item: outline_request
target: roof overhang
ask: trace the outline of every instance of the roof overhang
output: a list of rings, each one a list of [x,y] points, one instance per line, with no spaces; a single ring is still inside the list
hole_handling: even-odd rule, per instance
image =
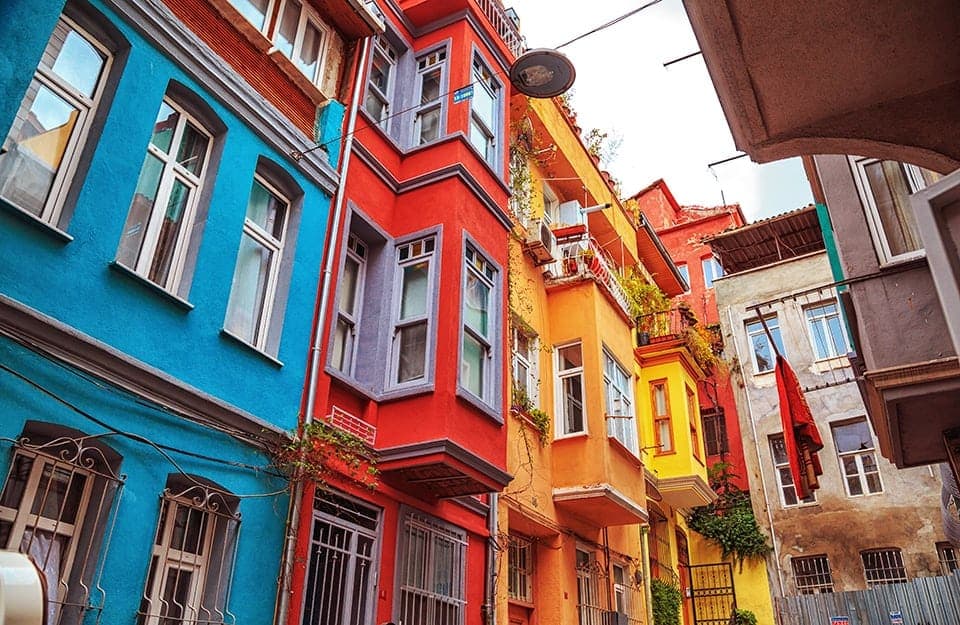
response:
[[[591,523],[594,527],[603,527],[647,523],[648,513],[644,507],[610,485],[602,483],[597,485],[553,488],[553,499],[556,506],[561,509],[572,513]]]
[[[662,495],[665,502],[675,509],[687,509],[710,504],[718,497],[706,481],[699,475],[694,474],[659,479],[656,486]]]
[[[436,440],[378,450],[378,468],[384,481],[401,490],[427,501],[501,491],[513,479],[508,473],[450,440]]]
[[[737,147],[759,163],[805,154],[855,154],[906,161],[944,173],[960,167],[960,55],[956,54],[957,35],[960,30],[960,4],[953,0],[906,2],[899,0],[821,0],[812,3],[795,0],[684,0],[684,4]]]

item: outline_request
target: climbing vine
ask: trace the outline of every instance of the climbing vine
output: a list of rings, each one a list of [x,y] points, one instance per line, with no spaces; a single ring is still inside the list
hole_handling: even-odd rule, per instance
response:
[[[656,578],[651,581],[652,608],[654,625],[680,625],[680,611],[682,595],[678,586]]]
[[[712,466],[709,471],[711,485],[719,497],[711,505],[694,508],[688,520],[688,526],[701,534],[709,541],[720,547],[723,559],[732,558],[742,568],[744,560],[761,559],[767,556],[772,549],[757,522],[750,501],[749,494],[743,491],[733,483],[734,474],[729,463],[721,462]]]
[[[322,487],[327,485],[332,478],[342,478],[373,489],[377,487],[379,473],[374,452],[362,439],[355,435],[322,422],[315,421],[304,425],[294,433],[293,439],[275,453],[275,464],[293,481],[304,480],[311,481]]]

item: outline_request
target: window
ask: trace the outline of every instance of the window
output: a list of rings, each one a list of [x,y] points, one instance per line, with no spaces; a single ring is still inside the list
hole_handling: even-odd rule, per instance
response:
[[[822,360],[846,355],[850,350],[836,300],[819,304],[805,308],[804,312],[814,353],[817,360]]]
[[[773,460],[782,502],[784,506],[794,506],[802,504],[816,503],[815,493],[811,492],[804,500],[798,500],[797,494],[789,464],[789,460],[786,449],[783,435],[770,436],[770,443]]]
[[[601,622],[604,610],[600,590],[600,574],[601,570],[592,551],[588,551],[577,548],[576,553],[577,603],[579,625],[594,625]]]
[[[755,373],[762,373],[774,370],[775,363],[775,354],[770,342],[770,338],[764,330],[763,323],[759,320],[746,322],[746,330],[751,349],[751,359],[753,363]],[[784,354],[784,349],[779,327],[777,315],[772,315],[764,318],[764,322],[780,354]]]
[[[689,293],[691,289],[689,270],[687,263],[677,263],[676,266],[686,286],[684,292]]]
[[[834,589],[832,576],[827,555],[816,555],[805,557],[792,557],[791,562],[798,594],[809,594],[832,593]]]
[[[869,425],[865,419],[860,419],[842,424],[831,424],[831,429],[845,480],[846,489],[848,496],[855,496],[882,492],[883,488],[876,460],[875,451]]]
[[[702,461],[702,454],[700,450],[700,438],[698,429],[699,415],[699,408],[696,393],[689,387],[685,387],[686,404],[689,422],[692,452],[695,458]]]
[[[666,380],[657,380],[650,383],[652,410],[654,418],[654,424],[656,448],[656,453],[669,453],[674,451],[674,445],[669,400]]]
[[[558,421],[558,436],[582,433],[586,431],[585,426],[583,401],[584,397],[582,347],[580,343],[557,347],[557,383],[555,388],[560,389],[556,396],[559,403],[557,413],[562,416]]]
[[[636,420],[634,411],[632,385],[633,379],[613,358],[608,352],[604,349],[604,372],[603,376],[606,400],[607,435],[614,438],[635,454],[639,454]]]
[[[102,608],[103,597],[89,591],[99,585],[98,556],[102,545],[109,545],[108,528],[112,528],[113,504],[122,484],[117,473],[121,459],[114,451],[91,436],[45,423],[29,421],[14,449],[10,465],[0,496],[0,549],[14,550],[29,555],[45,576],[48,599],[46,622],[52,624],[79,620],[86,610]]]
[[[417,59],[417,78],[416,83],[419,94],[416,101],[416,109],[414,115],[414,135],[413,144],[422,145],[441,137],[442,114],[441,97],[443,81],[443,68],[446,58],[446,50],[438,50]]]
[[[495,345],[497,341],[500,310],[497,286],[497,271],[494,266],[467,243],[464,255],[464,290],[462,300],[462,331],[460,385],[470,393],[488,404],[494,403],[496,381],[495,360]]]
[[[473,61],[473,78],[474,92],[471,102],[471,109],[470,142],[477,150],[485,161],[492,165],[496,164],[498,127],[499,123],[499,97],[500,85],[495,81],[492,73],[477,55]]]
[[[428,340],[431,312],[433,299],[434,281],[432,266],[437,238],[430,236],[398,245],[396,252],[396,306],[394,320],[392,371],[391,379],[395,386],[425,381],[427,376]]]
[[[706,409],[701,406],[701,420],[703,428],[705,448],[707,456],[716,456],[725,454],[729,452],[729,447],[723,408],[719,407]]]
[[[509,599],[530,603],[533,603],[533,580],[534,544],[528,538],[511,534],[508,539],[508,595]]]
[[[958,559],[958,552],[951,542],[937,542],[936,546],[942,575],[949,575],[960,568],[960,559]]]
[[[314,502],[313,518],[302,620],[302,625],[339,624],[355,624],[371,622],[375,594],[372,590],[375,584],[375,563],[377,552],[377,531],[380,512],[345,497],[318,489]]]
[[[537,338],[527,334],[519,328],[514,328],[512,340],[512,375],[513,393],[512,404],[534,408],[539,408],[538,344]]]
[[[324,58],[328,29],[314,12],[297,0],[284,0],[279,16],[274,37],[274,43],[278,50],[292,61],[297,68],[313,83],[319,83],[322,77]]]
[[[178,293],[186,262],[199,201],[213,141],[210,133],[193,117],[170,98],[164,98],[158,114],[123,232],[117,255],[117,262],[168,291]]]
[[[649,507],[649,542],[651,565],[651,573],[654,578],[673,582],[673,569],[669,536],[669,525],[666,517],[654,504]]]
[[[542,186],[542,190],[544,203],[544,221],[549,226],[553,224],[559,223],[560,218],[559,211],[560,202],[558,196],[545,181]]]
[[[724,275],[722,267],[715,257],[709,256],[701,259],[705,288],[712,288],[714,280],[718,279]]]
[[[110,51],[68,17],[63,15],[57,24],[0,151],[0,199],[54,226],[59,226],[66,194],[77,167],[102,95],[112,59]]]
[[[941,175],[918,167],[897,162],[851,157],[857,185],[867,216],[867,220],[881,264],[917,257],[923,254],[922,245],[909,198],[911,194],[937,181]]]
[[[263,31],[266,24],[267,16],[271,13],[270,9],[273,0],[229,0],[232,5],[252,24],[259,30]]]
[[[366,97],[364,103],[365,110],[382,129],[388,129],[391,115],[391,105],[396,78],[397,52],[382,34],[376,37],[372,55],[371,66],[369,71]]]
[[[137,621],[142,625],[168,625],[213,619],[213,615],[230,615],[227,604],[232,577],[234,547],[239,527],[238,499],[209,481],[188,475],[172,474],[168,478],[163,495],[146,584]]]
[[[258,175],[254,179],[246,211],[238,256],[227,309],[225,329],[233,335],[262,350],[268,350],[268,340],[284,249],[285,232],[291,203],[264,179]]]
[[[400,540],[400,552],[396,575],[398,584],[399,606],[398,622],[413,624],[463,625],[465,617],[465,605],[466,537],[461,530],[446,526],[413,512],[407,512],[401,521]]]
[[[338,314],[334,331],[332,354],[332,365],[340,371],[350,376],[354,375],[356,339],[362,307],[368,253],[366,244],[355,234],[351,233],[348,238],[343,267],[338,283]]]
[[[884,548],[864,551],[860,553],[866,581],[868,587],[881,584],[907,582],[907,577],[902,558],[901,550],[897,548]]]
[[[638,583],[636,577],[630,574],[628,566],[624,564],[612,564],[614,603],[614,608],[616,612],[627,615],[627,624],[632,625],[642,623],[642,588]]]

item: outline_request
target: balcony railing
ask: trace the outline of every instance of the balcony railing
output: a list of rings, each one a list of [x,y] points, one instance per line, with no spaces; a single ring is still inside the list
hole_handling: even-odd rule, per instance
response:
[[[517,58],[524,52],[526,45],[517,25],[498,0],[476,0],[477,4],[490,22],[496,32]]]
[[[554,278],[560,280],[574,278],[593,278],[606,291],[628,317],[630,316],[630,308],[628,296],[617,279],[614,266],[606,257],[594,239],[566,245],[560,247],[562,258],[554,263],[550,270]]]
[[[697,322],[696,317],[689,309],[681,308],[675,308],[667,311],[647,314],[639,317],[637,325],[638,341],[641,346],[649,344],[673,340],[681,338],[687,329],[694,326]]]

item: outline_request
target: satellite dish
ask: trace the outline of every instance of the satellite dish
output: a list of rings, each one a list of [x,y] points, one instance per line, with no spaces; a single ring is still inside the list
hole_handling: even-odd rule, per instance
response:
[[[573,85],[575,78],[575,68],[568,58],[556,50],[543,48],[528,51],[515,60],[510,70],[510,81],[522,94],[536,98],[552,98],[565,92]]]

